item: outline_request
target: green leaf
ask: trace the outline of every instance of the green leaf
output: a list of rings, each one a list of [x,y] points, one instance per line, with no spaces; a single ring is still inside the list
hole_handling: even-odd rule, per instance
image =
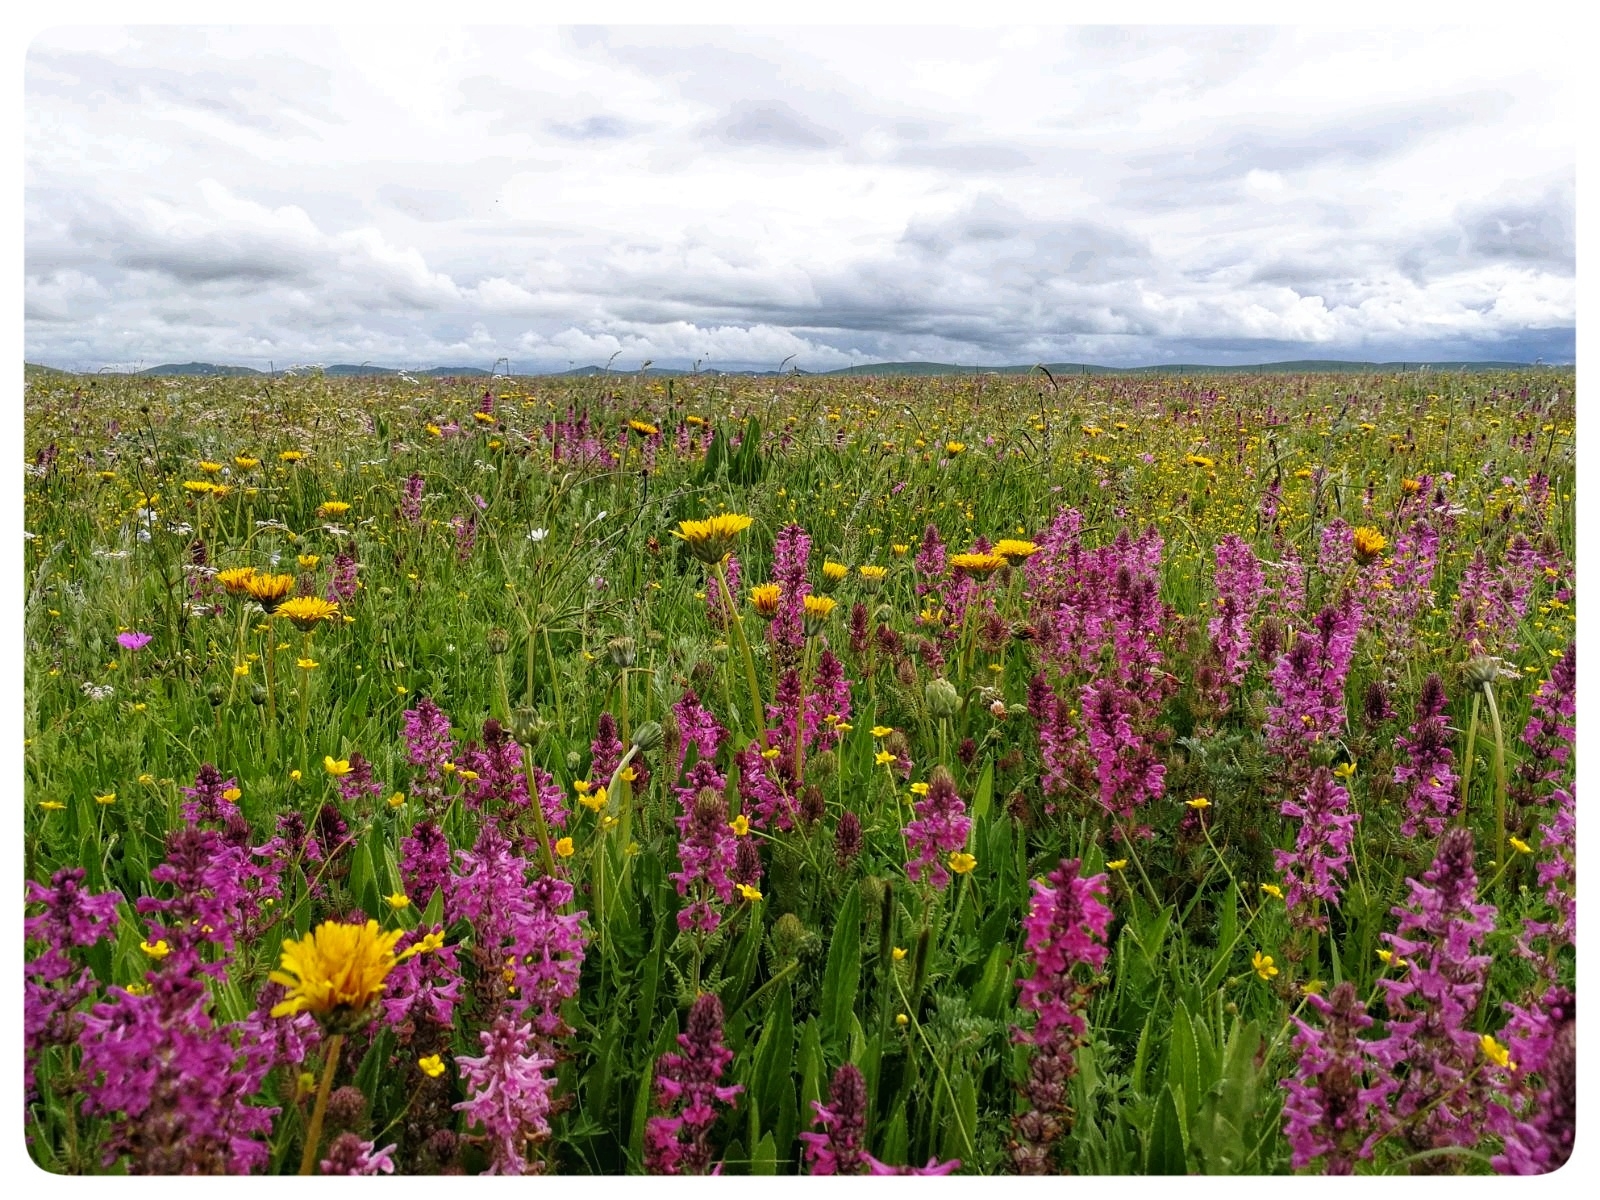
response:
[[[825,969],[822,996],[822,1010],[823,1024],[830,1044],[840,1044],[848,1034],[860,973],[861,925],[861,903],[858,885],[853,884],[840,904]]]
[[[989,758],[976,788],[971,808],[971,816],[974,821],[979,821],[989,812],[993,797],[994,767],[993,760]]]
[[[977,1140],[977,1098],[972,1074],[965,1074],[956,1089],[956,1101],[952,1118],[945,1127],[941,1155],[944,1159],[954,1159],[971,1160]]]
[[[1178,1109],[1174,1088],[1170,1084],[1162,1090],[1157,1102],[1155,1114],[1148,1141],[1146,1159],[1146,1173],[1152,1175],[1181,1175],[1187,1173],[1187,1165],[1182,1121]]]
[[[1197,1112],[1201,1090],[1201,1072],[1195,1032],[1186,1006],[1180,1001],[1173,1010],[1169,1038],[1168,1067],[1168,1083],[1180,1098],[1182,1112],[1186,1114]]]
[[[752,1153],[749,1171],[752,1176],[771,1176],[777,1174],[777,1154],[773,1136],[770,1132],[764,1134]]]
[[[973,991],[972,1010],[977,1015],[996,1020],[1000,1015],[1012,989],[1008,986],[1010,981],[1009,945],[1003,941],[996,941],[992,948],[979,981]]]
[[[762,1034],[755,1051],[750,1084],[753,1097],[759,1101],[761,1110],[774,1117],[778,1115],[781,1089],[791,1086],[790,1074],[793,1063],[794,1032],[790,986],[786,982],[772,1003]]]
[[[823,1091],[828,1082],[825,1077],[826,1067],[821,1048],[819,1025],[815,1017],[808,1017],[803,1028],[797,1057],[801,1078],[798,1113],[801,1128],[808,1127],[815,1112],[811,1102],[823,1099]]]
[[[1145,1076],[1153,1043],[1153,1024],[1156,1016],[1153,1008],[1146,1016],[1137,1045],[1130,1080],[1134,1093],[1142,1095],[1145,1091]]]

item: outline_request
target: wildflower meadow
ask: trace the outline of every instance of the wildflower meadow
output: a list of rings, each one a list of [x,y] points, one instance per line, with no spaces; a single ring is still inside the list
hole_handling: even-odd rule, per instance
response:
[[[421,377],[299,374],[221,378],[28,373],[24,456],[24,1137],[40,1169],[71,1174],[1540,1174],[1567,1162],[1575,1134],[1574,381],[1570,369],[1464,373],[1123,375]]]

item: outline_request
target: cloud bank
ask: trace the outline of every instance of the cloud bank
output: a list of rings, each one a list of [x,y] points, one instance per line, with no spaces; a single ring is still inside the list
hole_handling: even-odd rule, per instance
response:
[[[602,363],[771,369],[786,357],[807,370],[902,358],[992,364],[1043,361],[1238,363],[1290,358],[1572,360],[1575,334],[1575,86],[1541,34],[1504,27],[1436,30],[1182,29],[464,29],[427,37],[402,29],[139,28],[51,31],[29,48],[25,87],[26,357],[78,370],[196,359],[256,365],[320,362],[489,365],[504,356],[521,372]]]

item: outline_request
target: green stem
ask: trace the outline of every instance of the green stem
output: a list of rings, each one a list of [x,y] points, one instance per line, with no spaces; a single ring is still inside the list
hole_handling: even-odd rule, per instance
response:
[[[727,584],[723,564],[719,561],[713,568],[723,598],[726,611],[730,614],[730,624],[744,662],[747,686],[751,703],[755,734],[763,750],[768,749],[762,697],[752,653],[743,627],[743,615],[736,607]]]
[[[313,1173],[332,1081],[337,1065],[344,1038],[343,1033],[335,1033],[329,1038],[325,1064],[318,1090],[311,1120],[307,1132],[298,1174],[307,1177]]]
[[[566,725],[564,715],[562,695],[549,635],[548,626],[541,626],[540,631],[543,641],[551,677],[551,685],[555,704],[558,727],[565,733]]]
[[[1492,684],[1484,683],[1482,690],[1488,706],[1495,740],[1494,761],[1496,787],[1495,804],[1497,863],[1506,863],[1506,846],[1507,786],[1502,725]]]
[[[1457,820],[1458,825],[1464,826],[1467,821],[1469,791],[1473,767],[1476,737],[1478,728],[1481,696],[1481,692],[1474,694],[1464,756],[1462,762],[1461,781],[1461,805]]]
[[[275,670],[276,648],[275,633],[272,616],[268,614],[265,638],[266,675],[267,685],[268,723],[270,728],[276,729],[275,686]]]

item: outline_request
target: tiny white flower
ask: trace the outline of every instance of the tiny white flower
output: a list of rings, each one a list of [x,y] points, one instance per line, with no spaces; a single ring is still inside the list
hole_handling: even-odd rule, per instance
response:
[[[532,542],[539,543],[545,540],[549,534],[548,528],[534,528],[528,535],[528,539]]]

